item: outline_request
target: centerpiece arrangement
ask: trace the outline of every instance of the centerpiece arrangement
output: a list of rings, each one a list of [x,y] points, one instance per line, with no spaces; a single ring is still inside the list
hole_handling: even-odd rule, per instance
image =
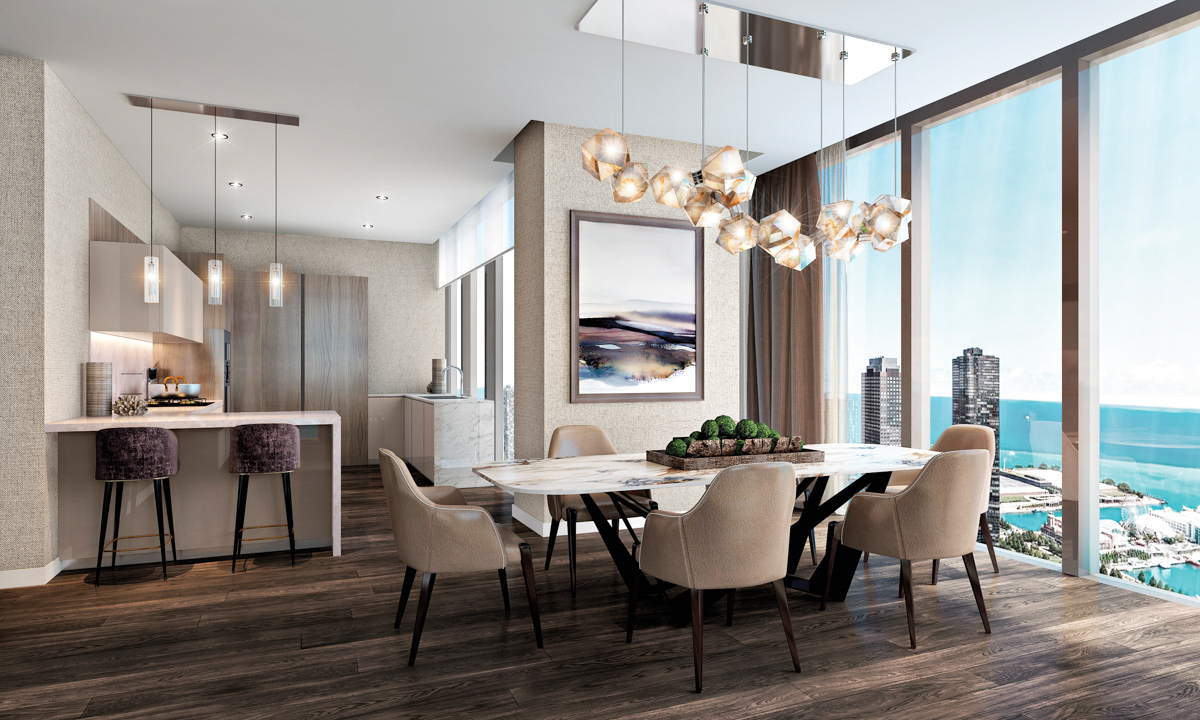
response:
[[[803,439],[797,436],[784,436],[766,425],[749,419],[737,421],[726,414],[705,422],[689,436],[673,438],[664,450],[648,450],[645,455],[648,461],[678,469],[693,470],[720,468],[741,464],[764,462],[788,462],[797,463],[820,462],[824,460],[824,452],[804,449]]]

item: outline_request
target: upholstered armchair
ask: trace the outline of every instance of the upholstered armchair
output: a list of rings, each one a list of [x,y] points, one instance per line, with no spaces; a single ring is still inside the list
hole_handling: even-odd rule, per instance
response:
[[[931,449],[938,452],[944,452],[973,449],[987,450],[989,454],[989,469],[994,464],[996,450],[994,431],[987,426],[960,424],[948,427],[939,437]],[[994,574],[1000,573],[986,514],[989,506],[989,493],[984,491],[980,503],[978,528],[986,543],[993,569]],[[892,495],[901,492],[916,479],[921,470],[895,471],[890,476],[887,492]],[[933,563],[931,584],[937,585],[939,561],[934,559]],[[864,564],[870,555],[864,554]]]
[[[551,520],[551,525],[546,553],[545,570],[549,569],[560,522],[566,520],[567,532],[571,596],[576,596],[577,575],[576,556],[576,530],[578,521],[611,522],[616,530],[621,514],[609,495],[596,494],[593,498],[602,514],[603,518],[592,518],[580,495],[552,496],[547,497]],[[592,425],[571,425],[556,428],[552,436],[547,454],[547,458],[560,458],[617,454],[617,451],[602,428]],[[650,498],[648,490],[631,490],[624,493],[628,496]]]
[[[844,521],[832,526],[828,568],[821,609],[825,608],[838,548],[842,545],[859,550],[896,558],[901,561],[901,589],[905,602],[911,647],[916,649],[915,624],[911,578],[913,560],[936,560],[958,556],[963,559],[986,633],[991,632],[973,555],[977,528],[975,511],[979,506],[979,498],[989,487],[991,464],[987,450],[976,449],[946,452],[932,458],[911,485],[896,494],[860,492],[850,500]]]
[[[773,586],[794,669],[801,672],[790,615],[782,581],[786,574],[790,526],[796,486],[794,469],[789,463],[761,463],[726,468],[716,476],[694,508],[684,513],[653,511],[647,516],[640,553],[640,567],[649,576],[690,589],[691,598],[695,683],[697,692],[702,691],[704,590],[728,590],[765,584]],[[631,642],[636,614],[637,593],[630,592],[627,642]]]
[[[485,509],[477,506],[440,504],[416,486],[404,463],[390,451],[380,450],[380,458],[383,481],[399,559],[407,566],[395,623],[399,627],[417,571],[423,573],[418,607],[408,664],[414,665],[436,575],[445,572],[480,572],[493,570],[498,572],[506,611],[510,609],[506,570],[508,564],[521,563],[537,645],[541,649],[543,644],[530,548],[511,529],[497,524]],[[462,499],[461,493],[441,493],[442,499]]]

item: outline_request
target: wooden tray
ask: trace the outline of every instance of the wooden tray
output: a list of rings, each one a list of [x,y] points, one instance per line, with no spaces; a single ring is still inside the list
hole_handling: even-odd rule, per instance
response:
[[[744,464],[775,462],[804,463],[813,463],[824,462],[824,452],[809,450],[793,453],[777,453],[685,458],[676,457],[659,450],[646,450],[646,461],[686,471],[717,469]]]

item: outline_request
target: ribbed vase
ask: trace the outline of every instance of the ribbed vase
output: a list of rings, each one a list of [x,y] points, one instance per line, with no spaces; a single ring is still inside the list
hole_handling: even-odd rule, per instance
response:
[[[85,397],[86,415],[90,417],[112,416],[112,362],[87,362],[85,374]]]
[[[443,394],[446,392],[445,385],[445,376],[446,360],[442,358],[434,358],[432,361],[432,377],[429,390],[432,394]]]

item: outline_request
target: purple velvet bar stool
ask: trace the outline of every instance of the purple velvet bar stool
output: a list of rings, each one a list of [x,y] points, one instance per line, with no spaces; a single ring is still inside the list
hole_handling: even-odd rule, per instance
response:
[[[167,569],[165,547],[168,539],[172,546],[172,560],[177,564],[170,486],[170,477],[178,472],[178,442],[174,433],[164,428],[148,427],[125,427],[99,430],[96,435],[96,479],[105,484],[95,583],[98,588],[104,552],[112,552],[112,566],[115,570],[118,540],[150,537],[154,535],[119,536],[119,530],[123,500],[123,490],[125,482],[153,480],[157,513],[159,545],[163,570],[163,580],[167,579]],[[116,508],[114,512],[114,537],[109,543],[105,542],[110,504],[114,483],[116,487]],[[165,493],[169,537],[164,537],[163,518],[163,497]],[[151,546],[147,548],[132,548],[124,551],[155,549]],[[113,549],[106,549],[110,543]]]
[[[298,427],[290,424],[249,424],[232,427],[230,433],[230,472],[239,475],[239,481],[234,540],[232,572],[236,572],[236,565],[240,555],[244,530],[287,527],[287,535],[256,538],[251,540],[289,539],[292,566],[295,567],[295,548],[290,473],[300,468],[300,440]],[[281,473],[287,524],[282,524],[244,527],[247,493],[250,474],[270,474]]]

